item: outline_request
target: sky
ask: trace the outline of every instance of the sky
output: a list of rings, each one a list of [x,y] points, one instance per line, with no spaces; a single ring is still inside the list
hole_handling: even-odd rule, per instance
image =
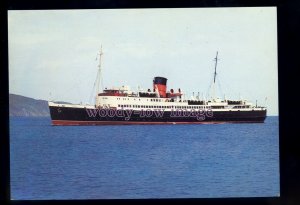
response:
[[[262,7],[236,8],[190,8],[168,9],[115,9],[93,10],[8,10],[9,73],[9,92],[37,99],[64,101],[74,103],[90,103],[96,94],[93,89],[99,62],[96,58],[102,44],[103,50],[102,67],[103,87],[128,85],[135,91],[139,85],[145,89],[152,88],[152,81],[154,76],[162,76],[168,78],[168,90],[172,88],[176,90],[180,87],[189,97],[193,93],[207,96],[213,77],[216,53],[218,50],[217,81],[217,96],[235,99],[243,98],[268,108],[268,115],[278,115],[278,76],[277,53],[277,18],[276,7]]]

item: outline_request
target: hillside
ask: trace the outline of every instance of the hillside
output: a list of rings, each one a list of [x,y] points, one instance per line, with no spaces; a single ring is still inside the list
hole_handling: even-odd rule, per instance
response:
[[[21,96],[22,95],[9,94],[9,115],[12,116],[37,116],[35,117],[44,116],[49,116],[49,113],[48,102],[44,100],[37,100],[32,98]]]

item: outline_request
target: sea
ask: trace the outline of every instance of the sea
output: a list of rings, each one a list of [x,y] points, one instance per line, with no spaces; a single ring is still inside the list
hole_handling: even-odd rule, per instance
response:
[[[12,200],[42,200],[65,199],[129,199],[196,198],[249,197],[276,197],[280,195],[279,150],[279,125],[278,116],[267,116],[265,123],[217,124],[182,125],[125,125],[87,126],[52,126],[49,117],[10,117],[10,184]]]

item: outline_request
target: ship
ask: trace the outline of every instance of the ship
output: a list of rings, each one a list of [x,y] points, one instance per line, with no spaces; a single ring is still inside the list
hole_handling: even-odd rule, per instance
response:
[[[152,88],[144,90],[139,88],[135,91],[131,90],[129,86],[124,86],[100,89],[102,68],[101,66],[103,53],[101,48],[99,55],[99,62],[96,80],[94,84],[96,88],[95,95],[95,102],[92,104],[79,104],[59,103],[52,101],[48,101],[52,125],[56,126],[61,125],[135,125],[184,124],[209,124],[232,123],[264,123],[268,109],[264,106],[258,106],[244,99],[232,100],[224,98],[215,97],[215,91],[217,71],[218,53],[216,54],[213,78],[211,89],[212,90],[210,98],[200,98],[199,93],[196,97],[194,95],[187,99],[180,87],[176,92],[174,89],[167,90],[167,78],[160,76],[153,77]]]

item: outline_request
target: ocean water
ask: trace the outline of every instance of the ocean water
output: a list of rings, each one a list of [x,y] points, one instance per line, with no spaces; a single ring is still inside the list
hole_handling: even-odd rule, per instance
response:
[[[118,126],[51,126],[49,118],[12,117],[10,121],[10,152],[11,198],[16,200],[25,199],[88,199],[183,198],[255,197],[278,196],[280,192],[279,187],[279,146],[278,117],[267,117],[264,124],[222,124],[200,125],[140,125]]]

